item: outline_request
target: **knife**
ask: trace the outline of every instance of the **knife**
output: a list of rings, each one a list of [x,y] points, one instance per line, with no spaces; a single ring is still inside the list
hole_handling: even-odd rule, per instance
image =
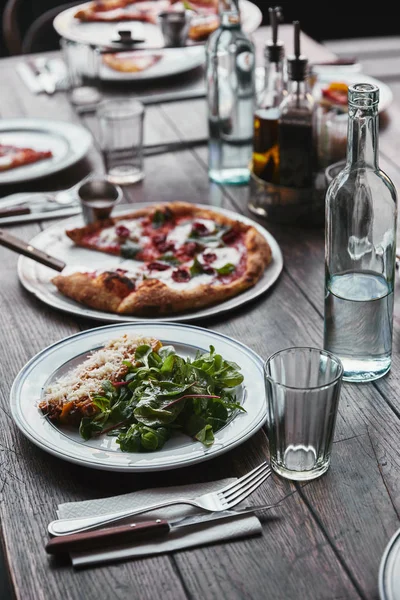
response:
[[[166,536],[171,533],[187,527],[194,527],[202,524],[233,519],[246,514],[252,514],[256,511],[267,510],[277,505],[262,505],[251,507],[238,511],[229,510],[218,513],[181,518],[170,522],[164,519],[158,519],[99,529],[85,532],[54,537],[47,542],[45,549],[48,554],[54,554],[76,552],[125,544]]]

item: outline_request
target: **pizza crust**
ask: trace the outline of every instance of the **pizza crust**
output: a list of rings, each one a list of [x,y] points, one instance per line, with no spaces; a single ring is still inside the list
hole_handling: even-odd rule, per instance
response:
[[[236,296],[257,283],[272,260],[271,248],[263,235],[254,227],[239,220],[235,221],[223,214],[215,212],[211,209],[201,208],[186,202],[175,202],[155,205],[110,219],[102,224],[97,223],[67,231],[67,235],[78,245],[86,246],[82,239],[88,233],[95,233],[105,226],[111,226],[119,221],[151,215],[157,210],[169,208],[175,217],[184,216],[208,219],[223,225],[233,225],[244,233],[243,241],[247,252],[243,271],[240,276],[226,283],[216,280],[187,289],[182,282],[182,289],[171,287],[157,279],[145,279],[135,283],[121,272],[108,272],[99,274],[81,273],[74,273],[70,275],[58,275],[51,280],[61,293],[83,304],[102,311],[125,315],[154,316],[171,315],[215,305]]]

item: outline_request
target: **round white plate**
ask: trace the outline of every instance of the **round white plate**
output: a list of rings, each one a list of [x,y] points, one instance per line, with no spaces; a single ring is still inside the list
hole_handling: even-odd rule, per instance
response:
[[[392,537],[386,547],[380,563],[379,576],[379,590],[380,600],[400,600],[400,528]]]
[[[101,311],[82,305],[68,298],[59,292],[51,282],[51,278],[55,276],[56,272],[24,256],[20,256],[18,262],[18,273],[20,281],[24,287],[42,301],[52,307],[68,313],[110,323],[148,321],[150,318],[142,318],[135,316],[119,315]],[[90,270],[103,269],[112,269],[120,266],[124,259],[106,254],[75,246],[65,233],[66,228],[80,227],[84,225],[81,215],[79,215],[51,226],[30,240],[32,246],[41,249],[65,262],[70,267],[84,267]],[[154,322],[179,321],[192,321],[228,311],[256,298],[265,292],[275,283],[281,272],[283,265],[283,259],[281,251],[276,241],[271,234],[253,220],[228,210],[206,205],[199,205],[200,207],[214,210],[235,219],[256,227],[269,243],[272,251],[272,261],[257,284],[239,295],[217,305],[192,312],[166,317],[155,317],[150,320]],[[149,206],[145,203],[138,203],[122,210],[115,211],[115,215]]]
[[[315,90],[315,96],[318,97],[318,89],[333,81],[344,83],[348,85],[359,83],[369,83],[378,86],[380,90],[380,98],[378,107],[378,111],[381,112],[385,111],[391,104],[393,100],[393,93],[390,87],[385,83],[373,77],[360,72],[352,72],[335,68],[335,70],[330,71],[328,70],[318,73],[318,79]]]
[[[263,359],[252,350],[238,341],[216,332],[193,326],[170,323],[157,324],[148,323],[128,323],[105,326],[85,331],[66,338],[41,351],[26,364],[14,380],[10,394],[11,414],[17,426],[25,436],[42,449],[60,458],[83,466],[112,471],[141,472],[166,470],[187,466],[208,460],[228,451],[242,443],[259,430],[265,422],[267,410],[263,374]],[[43,395],[43,390],[53,381],[84,360],[88,353],[103,346],[106,342],[127,332],[154,337],[161,340],[165,345],[172,344],[180,356],[194,358],[197,350],[208,351],[211,344],[226,360],[235,362],[240,365],[244,380],[237,393],[237,399],[247,411],[236,415],[228,424],[215,434],[215,443],[208,448],[182,434],[177,434],[169,440],[161,450],[153,453],[127,453],[120,450],[113,437],[108,436],[84,441],[75,429],[55,426],[42,414],[37,405]]]
[[[85,156],[92,144],[92,135],[85,127],[68,122],[37,119],[21,118],[17,119],[6,119],[0,120],[0,143],[32,148],[39,151],[50,150],[53,154],[52,158],[6,171],[0,171],[0,184],[15,183],[35,179],[53,174],[74,164]]]
[[[129,81],[165,77],[182,73],[203,65],[205,57],[204,46],[190,46],[186,48],[165,50],[165,55],[156,65],[141,73],[120,73],[102,65],[100,71],[100,79],[107,80]],[[74,16],[78,9],[88,6],[90,2],[64,10],[58,14],[53,21],[53,25],[57,33],[62,37],[76,42],[101,46],[113,45],[113,41],[118,37],[117,32],[121,27],[121,23],[106,23],[96,22],[88,23],[80,22]],[[163,48],[164,43],[160,27],[154,24],[130,21],[122,23],[124,29],[130,29],[135,39],[144,39],[147,46]],[[247,34],[251,34],[258,29],[262,22],[262,12],[257,6],[248,0],[240,0],[241,16],[243,29]],[[140,49],[139,43],[136,48]]]
[[[159,79],[164,77],[168,77],[180,74],[196,68],[204,64],[205,58],[205,50],[204,46],[187,47],[183,52],[181,48],[172,48],[162,52],[162,58],[152,66],[142,72],[134,73],[125,73],[114,70],[103,63],[100,64],[99,72],[99,76],[102,81],[127,81],[138,80]],[[154,51],[149,54],[158,54],[161,52]]]

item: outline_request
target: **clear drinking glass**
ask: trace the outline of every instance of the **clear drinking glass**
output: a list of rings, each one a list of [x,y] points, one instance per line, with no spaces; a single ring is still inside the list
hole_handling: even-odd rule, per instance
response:
[[[60,43],[63,58],[67,68],[68,78],[68,93],[70,102],[78,109],[88,109],[92,110],[102,99],[102,95],[99,86],[100,79],[99,79],[100,57],[101,59],[100,49],[95,46],[77,42],[61,38]]]
[[[116,185],[132,184],[144,179],[143,154],[143,133],[145,110],[144,105],[136,100],[122,99],[104,101],[100,105],[97,112],[99,121],[100,141],[108,180]]]
[[[321,349],[306,347],[295,347],[279,351],[266,360],[264,367],[265,381],[269,415],[268,432],[270,451],[270,463],[275,472],[285,478],[301,481],[311,480],[325,473],[329,467],[343,372],[342,362],[334,355]]]

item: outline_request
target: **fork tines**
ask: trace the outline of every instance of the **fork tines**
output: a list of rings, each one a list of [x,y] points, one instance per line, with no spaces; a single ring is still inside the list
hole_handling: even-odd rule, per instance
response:
[[[249,495],[255,491],[271,474],[271,469],[268,463],[266,461],[236,481],[219,491],[221,498],[221,500],[226,502],[228,507],[230,508],[241,502]]]

